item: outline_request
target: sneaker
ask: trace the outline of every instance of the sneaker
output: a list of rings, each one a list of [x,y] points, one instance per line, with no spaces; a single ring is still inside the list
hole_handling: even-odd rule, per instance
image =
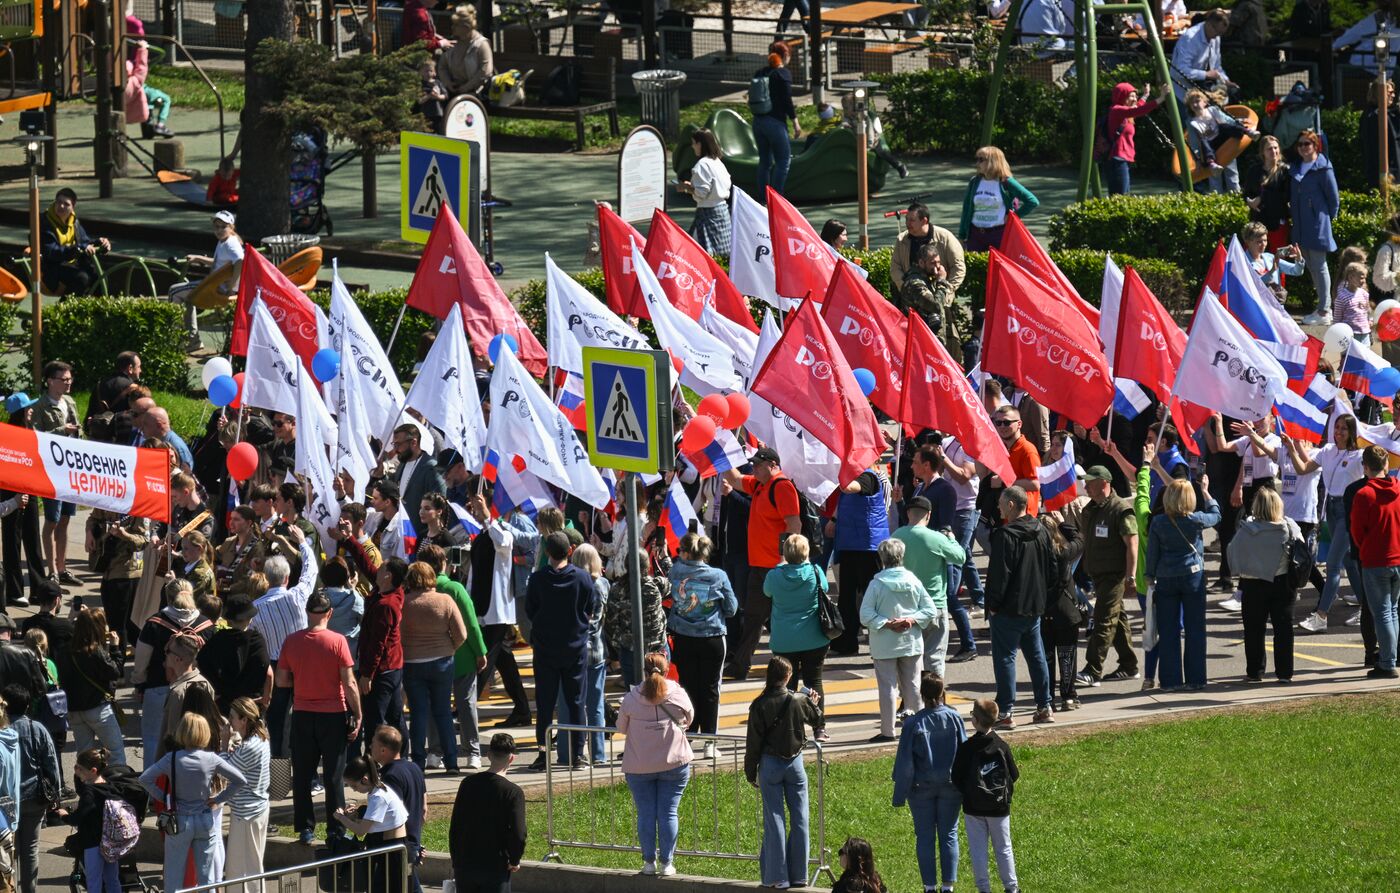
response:
[[[1330,312],[1325,315],[1317,310],[1304,316],[1300,323],[1303,325],[1330,325]]]
[[[541,772],[545,771],[547,767],[546,756],[541,752],[528,768],[528,771],[535,772]]]
[[[1099,687],[1102,681],[1097,677],[1091,675],[1086,672],[1079,672],[1075,678],[1077,684],[1092,687]]]
[[[649,876],[655,875],[657,873],[655,864],[652,862],[645,862],[641,870],[641,874]]]
[[[1361,624],[1361,612],[1359,610],[1345,621],[1345,625],[1349,627],[1359,627]]]
[[[308,846],[313,845],[315,840],[313,831],[307,830],[299,833],[298,841],[301,845]]]
[[[1133,680],[1141,678],[1141,674],[1138,670],[1130,672],[1120,667],[1104,677],[1104,681],[1120,681]]]
[[[1253,674],[1248,674],[1244,677],[1244,681],[1248,683],[1262,683],[1262,676]]]
[[[1158,686],[1155,680],[1149,679],[1145,679],[1142,684],[1141,690],[1146,691],[1150,691],[1156,689]]]
[[[324,786],[321,780],[318,778],[312,781],[311,792],[313,796],[324,794]]]
[[[1242,608],[1242,604],[1239,590],[1236,590],[1232,596],[1220,602],[1218,606],[1223,610],[1231,612],[1240,612]]]
[[[29,607],[30,603],[26,596],[21,595],[8,600],[8,604],[11,606],[24,607]]]
[[[444,765],[443,759],[440,755],[433,753],[429,753],[426,757],[425,764],[425,769],[432,770],[442,769]]]
[[[81,581],[69,571],[65,570],[59,573],[58,578],[59,582],[64,585],[75,586],[81,585]]]
[[[1360,603],[1357,597],[1354,594],[1348,593],[1339,596],[1340,601],[1350,607],[1359,607]]]
[[[824,728],[817,730],[814,734],[814,739],[819,742],[828,742],[830,738],[829,732]]]
[[[711,760],[715,758],[717,751],[716,743],[713,741],[707,741],[704,746],[703,754],[703,758],[707,760]]]
[[[946,663],[960,663],[975,660],[979,653],[974,649],[961,649],[952,656],[947,659]]]
[[[467,768],[473,770],[479,770],[481,767],[481,757],[478,755],[470,755],[467,759]]]
[[[978,606],[973,606],[968,609],[969,616],[972,618],[983,618],[985,615],[985,608]]]
[[[1032,722],[1035,724],[1047,724],[1055,722],[1052,710],[1048,707],[1043,707],[1036,710],[1034,714]]]
[[[908,168],[904,163],[900,162],[896,166],[896,170],[900,179],[906,178],[908,174]]]
[[[1326,616],[1318,613],[1312,613],[1299,622],[1299,627],[1308,632],[1324,632],[1328,627],[1328,620]]]
[[[1009,714],[1000,718],[993,726],[993,730],[1000,731],[1006,731],[1014,729],[1015,725],[1014,720]]]
[[[675,867],[672,863],[664,863],[661,867],[659,873],[661,876],[668,877],[676,875],[677,871]]]
[[[1373,668],[1366,673],[1366,678],[1371,679],[1397,679],[1400,675],[1396,669],[1388,669]]]
[[[877,734],[868,739],[868,743],[873,744],[893,743],[897,740],[894,736],[889,736],[881,734]]]
[[[1078,709],[1080,708],[1081,704],[1080,700],[1076,698],[1063,699],[1060,709],[1066,712]]]

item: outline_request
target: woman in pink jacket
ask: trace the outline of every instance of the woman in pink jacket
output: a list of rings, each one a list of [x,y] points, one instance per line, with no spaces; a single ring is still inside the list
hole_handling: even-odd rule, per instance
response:
[[[1135,118],[1149,114],[1171,95],[1170,85],[1164,84],[1159,87],[1159,98],[1140,101],[1138,89],[1132,84],[1124,82],[1113,87],[1110,109],[1101,125],[1104,131],[1096,135],[1096,146],[1106,139],[1108,150],[1100,159],[1102,178],[1109,195],[1130,194],[1130,166],[1135,160]],[[1150,93],[1149,88],[1144,87],[1142,93]]]
[[[679,826],[678,812],[680,800],[690,776],[690,764],[694,756],[685,732],[695,718],[691,702],[683,687],[666,679],[670,664],[660,652],[645,655],[643,681],[626,694],[619,709],[617,730],[627,736],[622,768],[633,797],[637,813],[638,835],[644,858],[642,874],[670,876],[676,873],[673,861]]]

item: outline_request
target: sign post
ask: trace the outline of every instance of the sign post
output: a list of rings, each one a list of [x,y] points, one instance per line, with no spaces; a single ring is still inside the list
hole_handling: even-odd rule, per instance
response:
[[[650,125],[640,125],[628,134],[619,153],[619,199],[617,211],[622,219],[631,223],[651,221],[655,209],[666,210],[667,160],[665,144],[660,132]]]
[[[482,151],[479,144],[438,135],[405,131],[400,136],[401,239],[425,245],[439,211],[445,205],[450,207],[474,240],[479,242],[480,224],[480,200],[479,171]]]
[[[643,619],[637,489],[641,472],[655,474],[672,469],[674,462],[674,440],[671,411],[671,359],[666,351],[585,346],[582,350],[584,387],[587,410],[586,429],[590,459],[597,466],[625,471],[622,484],[627,519],[626,566],[632,610],[633,662],[636,678],[642,679],[646,643]]]

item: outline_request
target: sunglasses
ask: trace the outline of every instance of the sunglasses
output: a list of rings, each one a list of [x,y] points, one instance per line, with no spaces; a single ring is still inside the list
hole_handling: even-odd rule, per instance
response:
[[[1002,427],[1010,427],[1020,421],[1018,420],[1002,419],[993,421],[994,426],[1001,428]]]

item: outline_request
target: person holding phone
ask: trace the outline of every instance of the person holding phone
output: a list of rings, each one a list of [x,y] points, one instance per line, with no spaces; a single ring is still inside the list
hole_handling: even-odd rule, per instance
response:
[[[674,562],[669,573],[672,590],[672,605],[668,619],[681,685],[695,705],[695,721],[693,729],[703,734],[716,734],[722,671],[726,649],[727,619],[737,614],[738,604],[733,587],[724,571],[707,563],[713,545],[709,538],[699,533],[688,533],[680,539],[678,560]],[[714,754],[714,742],[706,742],[705,753],[707,758]]]

